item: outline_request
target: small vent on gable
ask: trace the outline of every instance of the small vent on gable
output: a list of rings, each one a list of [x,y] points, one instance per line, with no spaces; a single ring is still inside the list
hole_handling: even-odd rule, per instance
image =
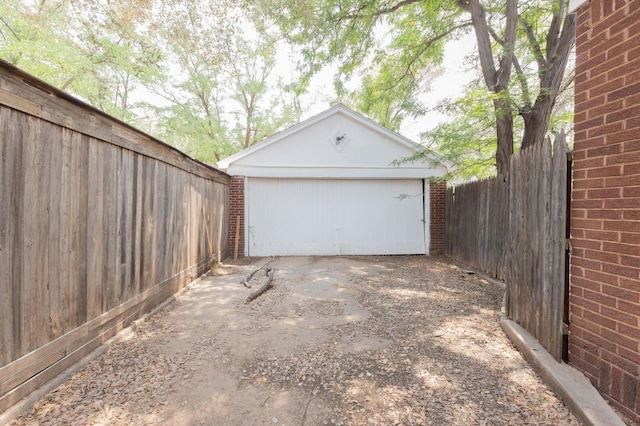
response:
[[[328,140],[339,153],[342,150],[349,140],[348,136],[343,132],[339,130],[335,132],[328,138]]]

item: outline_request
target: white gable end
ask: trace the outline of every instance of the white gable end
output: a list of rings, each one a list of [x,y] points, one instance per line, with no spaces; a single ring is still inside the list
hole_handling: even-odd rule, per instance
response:
[[[410,156],[415,152],[417,145],[396,134],[341,106],[333,108],[282,133],[274,136],[247,150],[221,161],[219,165],[232,175],[241,175],[251,177],[359,178],[424,178],[441,176],[447,172],[446,166],[429,161],[391,165],[395,161],[399,161]]]

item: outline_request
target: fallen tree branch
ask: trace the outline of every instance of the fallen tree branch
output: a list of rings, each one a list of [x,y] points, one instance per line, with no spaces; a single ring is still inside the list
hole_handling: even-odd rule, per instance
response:
[[[248,276],[243,279],[241,283],[247,288],[251,288],[252,287],[249,283],[249,282],[254,275],[259,271],[267,267],[268,264],[276,260],[276,259],[277,258],[273,257],[272,258],[259,268],[250,273]]]
[[[252,301],[264,293],[271,288],[272,288],[272,284],[275,272],[275,268],[268,268],[266,271],[267,281],[258,289],[250,295],[247,298],[246,302],[248,303]]]

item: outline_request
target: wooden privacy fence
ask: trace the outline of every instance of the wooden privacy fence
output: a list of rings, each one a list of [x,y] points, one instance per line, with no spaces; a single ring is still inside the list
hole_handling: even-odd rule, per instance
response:
[[[223,256],[227,238],[228,176],[188,157],[176,150],[88,106],[5,63],[0,64],[0,413],[89,353],[126,326],[205,271]]]
[[[565,135],[559,134],[553,144],[550,139],[513,156],[510,163],[510,170],[506,178],[499,177],[448,188],[446,210],[446,254],[454,259],[459,260],[507,283],[506,315],[526,328],[559,361],[563,355],[563,324],[566,320],[566,265],[567,177],[568,173]]]
[[[508,187],[506,182],[499,178],[492,178],[468,183],[447,189],[446,197],[445,238],[445,251],[448,256],[483,271],[492,276],[504,281],[506,277],[507,258],[508,208]]]

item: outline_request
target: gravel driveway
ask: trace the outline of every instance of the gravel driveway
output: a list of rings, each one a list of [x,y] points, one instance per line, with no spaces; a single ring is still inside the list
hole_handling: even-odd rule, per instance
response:
[[[273,288],[249,304],[244,300],[259,284],[262,274],[256,274],[254,289],[247,289],[240,283],[249,273],[266,262],[264,258],[223,265],[218,275],[202,279],[190,290],[142,326],[132,337],[119,343],[38,402],[28,415],[14,421],[13,425],[40,424],[124,425],[143,424],[208,425],[393,425],[505,425],[526,424],[573,425],[579,423],[531,369],[507,339],[497,323],[503,290],[441,259],[420,256],[392,257],[310,257],[280,258],[268,265],[276,268]]]

